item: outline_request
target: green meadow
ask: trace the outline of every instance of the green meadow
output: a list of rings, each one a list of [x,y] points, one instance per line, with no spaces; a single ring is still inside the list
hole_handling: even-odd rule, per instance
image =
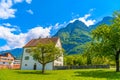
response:
[[[46,73],[45,74],[41,74],[41,71],[25,70],[0,70],[0,80],[120,80],[120,72],[115,72],[115,70],[113,69],[79,69],[77,70],[54,70],[46,71]]]

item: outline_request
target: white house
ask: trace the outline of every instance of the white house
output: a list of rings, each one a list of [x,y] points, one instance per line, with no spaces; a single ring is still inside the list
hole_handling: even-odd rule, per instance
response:
[[[21,64],[21,70],[34,70],[34,69],[38,70],[42,70],[42,66],[39,62],[34,60],[32,56],[30,54],[30,47],[34,47],[39,43],[45,43],[49,41],[50,41],[54,42],[56,47],[62,48],[60,40],[61,39],[56,37],[54,38],[45,38],[33,39],[26,44],[23,48],[24,48],[23,53]],[[63,66],[63,54],[62,56],[58,58],[58,59],[53,61],[53,62],[48,63],[45,68],[47,70],[53,70],[54,66]]]

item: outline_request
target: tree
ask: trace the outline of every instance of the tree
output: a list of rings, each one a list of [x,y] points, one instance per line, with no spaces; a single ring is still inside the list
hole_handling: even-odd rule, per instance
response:
[[[31,53],[32,51],[31,55],[34,57],[32,58],[42,64],[42,73],[46,72],[45,71],[45,68],[46,64],[52,62],[57,59],[61,56],[62,56],[62,49],[57,47],[56,47],[54,43],[50,41],[49,43],[45,44],[40,44],[42,43],[39,44],[35,47],[31,48]]]
[[[119,61],[120,47],[120,12],[115,12],[114,14],[114,18],[111,25],[109,25],[103,24],[99,26],[94,30],[92,31],[93,39],[93,43],[92,41],[94,48],[93,46],[93,50],[98,54],[101,55],[102,52],[102,55],[107,56],[113,56],[115,58],[116,64],[116,72],[120,71],[119,70]]]
[[[81,54],[75,54],[73,55],[68,55],[64,57],[64,61],[65,65],[69,66],[73,66],[84,65],[86,64],[86,57]]]
[[[87,60],[87,65],[91,65],[92,63],[92,59],[91,61],[93,54],[93,49],[92,51],[93,47],[92,49],[92,44],[93,43],[89,42],[85,44],[84,47],[84,52],[83,56],[86,56]]]
[[[113,58],[110,58],[114,56],[106,56],[102,54],[99,54],[102,52],[98,51],[101,49],[96,49],[96,47],[95,43],[93,44],[92,42],[88,42],[87,44],[86,42],[84,49],[85,49],[84,52],[83,57],[84,55],[87,59],[87,65],[93,65],[104,64],[112,64],[110,63],[111,61],[113,66],[114,59],[113,61]]]

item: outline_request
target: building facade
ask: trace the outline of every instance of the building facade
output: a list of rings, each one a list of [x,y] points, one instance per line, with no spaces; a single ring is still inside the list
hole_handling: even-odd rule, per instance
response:
[[[0,54],[0,69],[20,69],[20,66],[21,60],[16,60],[14,56],[10,53],[2,53],[4,54]]]
[[[42,43],[44,43],[42,44],[49,42],[47,41],[51,41],[54,42],[56,47],[58,47],[62,49],[61,43],[59,38],[40,38],[38,39],[34,39],[28,42],[24,47],[22,58],[21,65],[21,70],[41,70],[42,69],[42,65],[37,61],[36,62],[30,54],[30,47],[35,47],[37,44]],[[63,66],[63,55],[62,55],[56,60],[54,60],[54,61],[47,64],[46,65],[45,69],[48,70],[53,70],[54,66]]]
[[[9,69],[13,68],[14,60],[15,60],[14,56],[13,56],[9,53],[3,53],[5,54],[0,54],[0,69],[5,68],[9,68]]]

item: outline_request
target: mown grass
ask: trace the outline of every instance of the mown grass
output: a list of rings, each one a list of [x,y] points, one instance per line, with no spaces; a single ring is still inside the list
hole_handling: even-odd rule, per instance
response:
[[[41,72],[40,71],[26,70],[0,70],[0,80],[120,80],[120,72],[115,72],[115,70],[111,69],[80,69],[82,70],[78,69],[80,70],[56,70],[46,71],[46,73],[45,74],[41,74]]]

